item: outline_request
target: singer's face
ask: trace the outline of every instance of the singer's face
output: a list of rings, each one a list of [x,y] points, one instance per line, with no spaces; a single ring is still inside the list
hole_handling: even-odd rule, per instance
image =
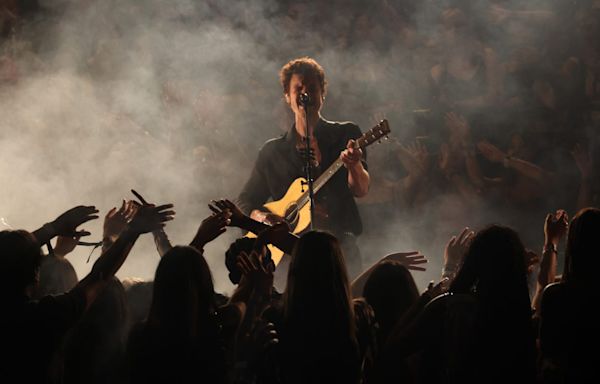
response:
[[[300,103],[300,95],[303,93],[307,93],[310,100],[308,106],[310,112],[318,113],[322,107],[323,97],[322,90],[318,78],[315,76],[305,76],[301,74],[293,74],[290,80],[289,93],[285,98],[293,112],[297,114],[300,113],[304,114],[303,106]]]

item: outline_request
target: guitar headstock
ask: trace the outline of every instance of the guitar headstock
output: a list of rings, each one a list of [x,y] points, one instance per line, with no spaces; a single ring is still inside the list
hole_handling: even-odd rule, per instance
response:
[[[368,131],[363,134],[357,141],[358,146],[362,148],[367,146],[375,142],[379,141],[383,138],[387,139],[387,135],[391,132],[387,119],[382,120],[375,126]]]

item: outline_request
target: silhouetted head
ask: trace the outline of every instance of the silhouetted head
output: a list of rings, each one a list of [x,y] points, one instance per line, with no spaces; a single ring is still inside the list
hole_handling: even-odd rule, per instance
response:
[[[30,233],[24,230],[5,230],[0,232],[0,290],[11,295],[16,295],[25,294],[28,287],[38,282],[38,274],[42,256],[40,247],[34,236]]]
[[[363,296],[372,307],[375,312],[375,315],[383,333],[387,334],[405,312],[411,306],[419,299],[419,293],[416,284],[411,274],[405,266],[397,262],[391,261],[387,261],[377,265],[367,280],[364,287]]]
[[[78,282],[78,278],[75,270],[70,261],[63,257],[54,257],[50,254],[49,257],[44,257],[40,265],[39,282],[35,294],[36,298],[40,298],[47,295],[53,295],[65,293],[72,289]]]
[[[320,325],[324,330],[332,327],[348,337],[354,336],[354,321],[347,273],[343,254],[337,239],[329,233],[317,231],[310,231],[302,236],[298,241],[292,253],[292,258],[289,268],[287,284],[284,296],[284,315],[288,323],[303,324],[308,328]]]
[[[503,297],[508,299],[513,293],[518,296],[527,291],[525,256],[525,249],[518,234],[510,228],[496,225],[492,225],[478,232],[475,236],[465,256],[463,264],[449,291],[460,293],[470,292],[473,288],[480,295],[484,296]]]
[[[525,249],[517,233],[508,227],[493,225],[476,234],[465,257],[463,264],[450,288],[451,293],[467,294],[471,298],[474,305],[464,306],[465,302],[457,294],[457,301],[451,301],[449,312],[457,315],[456,319],[464,324],[465,318],[472,318],[468,333],[474,353],[474,368],[490,374],[500,361],[508,360],[512,369],[530,374],[535,371],[535,337],[531,320],[531,306],[527,283],[525,261]]]
[[[177,335],[196,336],[200,328],[211,316],[215,310],[213,281],[209,267],[204,258],[196,249],[188,246],[175,246],[162,257],[155,275],[153,290],[153,298],[148,319],[148,324],[162,329]]]
[[[129,312],[125,290],[121,282],[116,277],[112,277],[96,298],[92,303],[84,315],[82,322],[92,324],[109,332],[116,332],[124,330],[129,319]]]
[[[153,281],[145,281],[139,278],[130,277],[123,280],[122,283],[126,293],[128,309],[131,325],[138,323],[147,319],[152,301]]]
[[[567,239],[566,253],[563,280],[569,282],[575,282],[584,284],[588,284],[595,280],[600,266],[600,250],[596,242],[600,234],[600,210],[596,208],[585,208],[578,212],[572,220],[570,224]]]

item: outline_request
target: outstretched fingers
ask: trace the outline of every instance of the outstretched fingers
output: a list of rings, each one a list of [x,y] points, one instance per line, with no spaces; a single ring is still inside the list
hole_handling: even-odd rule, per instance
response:
[[[109,210],[105,216],[105,219],[109,219],[113,217],[116,213],[118,208],[114,207],[113,208]]]
[[[73,232],[72,237],[76,239],[77,240],[82,237],[89,236],[91,235],[91,232],[84,230],[79,230],[81,231],[77,231]]]
[[[173,204],[164,204],[159,206],[147,205],[140,206],[135,214],[129,224],[130,228],[140,233],[145,233],[164,228],[165,223],[174,219],[175,212],[173,209]]]
[[[468,234],[469,232],[469,228],[467,227],[465,227],[461,232],[458,237],[458,243],[461,244],[464,240],[464,239]]]
[[[95,206],[85,206],[81,205],[70,209],[60,215],[51,223],[54,229],[54,235],[73,237],[76,236],[76,228],[81,225],[87,222],[98,218],[98,211]]]
[[[149,204],[138,192],[133,189],[131,189],[132,194],[134,194],[140,201],[142,205],[149,205]]]
[[[222,210],[218,208],[214,205],[210,204],[208,204],[209,209],[215,214],[219,214],[223,211]],[[215,203],[214,200],[213,203]]]
[[[454,246],[455,245],[457,240],[457,236],[452,236],[446,246],[446,248],[450,248]]]

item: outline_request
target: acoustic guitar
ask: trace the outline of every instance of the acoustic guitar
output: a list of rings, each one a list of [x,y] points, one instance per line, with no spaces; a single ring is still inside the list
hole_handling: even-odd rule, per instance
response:
[[[300,234],[308,228],[311,221],[309,192],[306,187],[307,183],[306,178],[300,177],[293,181],[289,187],[286,193],[280,200],[274,201],[264,204],[264,208],[268,211],[285,219],[294,234]],[[356,140],[355,148],[364,148],[387,137],[390,132],[388,121],[384,119]],[[342,160],[338,158],[313,182],[313,190],[315,194],[342,168],[343,164]],[[269,245],[272,259],[277,266],[283,256],[284,252],[272,245]],[[248,232],[245,237],[256,237],[256,233]]]

